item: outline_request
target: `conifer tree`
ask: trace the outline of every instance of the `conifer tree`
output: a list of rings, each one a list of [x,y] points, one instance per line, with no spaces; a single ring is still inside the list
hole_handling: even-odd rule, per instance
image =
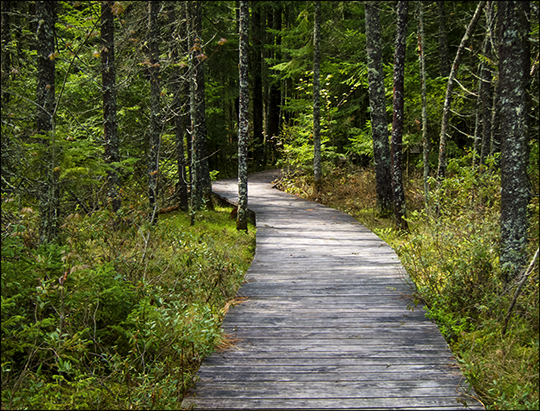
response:
[[[315,0],[314,23],[314,29],[313,48],[314,52],[313,57],[313,131],[314,157],[314,177],[317,192],[319,189],[319,183],[321,176],[321,137],[320,114],[320,23],[321,5],[319,0]]]
[[[160,84],[159,41],[158,13],[160,5],[159,1],[148,1],[148,36],[149,50],[148,69],[150,80],[150,118],[148,158],[148,170],[149,178],[148,182],[149,198],[150,207],[152,208],[152,215],[151,220],[155,223],[157,216],[158,181],[159,173],[159,162],[161,139],[162,118],[161,114],[160,101],[161,88]]]
[[[114,16],[112,11],[113,1],[103,1],[101,4],[101,37],[102,47],[101,51],[102,67],[103,103],[104,134],[105,150],[104,159],[107,164],[118,162],[120,160],[117,116],[117,102],[115,54]],[[114,169],[108,172],[108,196],[111,200],[112,206],[114,211],[118,211],[121,205],[120,192],[120,179],[117,171]]]
[[[366,41],[368,68],[369,94],[374,159],[376,176],[377,208],[379,215],[384,216],[391,215],[393,210],[392,193],[391,162],[390,150],[388,140],[388,129],[384,83],[384,74],[382,60],[380,15],[377,2],[370,1],[365,4]]]
[[[49,242],[56,238],[58,231],[59,197],[59,169],[57,165],[57,150],[54,132],[55,88],[56,69],[55,60],[55,25],[57,17],[57,1],[36,1],[37,39],[37,89],[36,102],[38,107],[36,115],[36,128],[38,133],[46,136],[44,140],[45,149],[43,169],[43,188],[39,192],[40,214],[41,218],[40,235],[40,243]]]
[[[392,134],[391,140],[392,186],[395,218],[397,227],[407,231],[408,225],[405,219],[406,214],[405,207],[405,195],[402,176],[402,142],[404,115],[404,86],[405,60],[407,25],[407,15],[408,1],[398,1],[397,6],[397,30],[395,44],[394,71],[393,121]]]
[[[237,224],[237,230],[243,230],[247,232],[247,214],[248,192],[247,167],[247,145],[249,121],[249,88],[248,65],[249,13],[248,1],[240,1],[239,32],[239,109],[238,132],[238,201]]]
[[[192,1],[188,3],[188,19],[190,23],[189,35],[190,41],[190,101],[192,152],[191,159],[192,164],[191,187],[191,206],[193,210],[198,210],[202,207],[205,199],[208,208],[213,210],[213,205],[211,195],[211,182],[208,165],[208,160],[206,154],[206,141],[207,137],[205,103],[205,91],[204,60],[208,57],[203,53],[202,46],[202,7],[200,1]]]
[[[250,69],[253,87],[252,95],[253,97],[253,151],[254,165],[257,170],[264,170],[265,154],[263,126],[263,97],[262,74],[262,58],[263,36],[261,28],[261,3],[253,0],[252,5],[252,12],[251,25],[252,29],[250,34],[252,39],[251,46],[252,51],[250,61]]]
[[[514,279],[526,263],[526,251],[528,232],[527,206],[530,199],[527,170],[529,161],[528,136],[528,98],[527,93],[530,65],[528,49],[528,16],[529,2],[503,1],[498,4],[500,37],[499,54],[500,64],[499,68],[501,85],[500,106],[502,143],[501,148],[501,215],[500,219],[501,235],[500,261],[503,273],[507,281]]]

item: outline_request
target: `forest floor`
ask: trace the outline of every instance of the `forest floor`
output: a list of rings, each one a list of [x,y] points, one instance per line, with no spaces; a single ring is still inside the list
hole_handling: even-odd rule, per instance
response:
[[[21,222],[10,233],[9,226],[2,233],[2,409],[179,409],[185,391],[190,387],[201,360],[223,342],[220,327],[223,316],[234,302],[236,293],[252,260],[255,249],[255,228],[250,224],[248,233],[236,231],[236,222],[230,218],[231,208],[217,206],[215,211],[203,210],[194,214],[178,211],[161,214],[156,225],[149,224],[145,207],[124,206],[118,215],[104,208],[89,215],[69,215],[57,243],[35,246],[38,220],[31,208],[26,208]]]
[[[455,167],[444,185],[438,191],[432,190],[430,201],[440,207],[440,217],[435,219],[426,212],[423,181],[420,175],[404,174],[409,232],[397,231],[393,219],[381,217],[376,213],[375,176],[373,170],[349,166],[328,171],[322,179],[319,192],[314,191],[313,176],[297,172],[283,178],[276,184],[279,189],[340,210],[350,214],[394,248],[416,286],[415,296],[427,306],[427,315],[437,323],[457,359],[464,374],[473,385],[487,409],[539,409],[539,280],[537,263],[520,290],[518,284],[525,273],[508,285],[502,281],[498,261],[500,191],[500,177],[495,173],[476,174],[466,167]],[[538,196],[530,203],[529,255],[531,259],[538,247]],[[511,301],[515,298],[517,303],[511,308]]]

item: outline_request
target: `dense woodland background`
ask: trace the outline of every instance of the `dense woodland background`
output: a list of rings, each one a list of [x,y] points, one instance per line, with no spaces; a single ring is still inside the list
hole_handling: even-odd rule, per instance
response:
[[[241,188],[247,171],[282,168],[286,175],[279,187],[351,213],[394,247],[415,283],[415,299],[426,304],[483,402],[490,408],[538,408],[538,213],[539,207],[538,2],[201,1],[152,2],[138,1],[2,1],[2,112],[2,226],[2,408],[178,408],[202,357],[228,341],[219,334],[219,321],[230,306],[254,250],[254,228],[246,225],[243,199],[235,225],[211,195],[211,179],[240,176]],[[240,25],[240,4],[249,8],[249,19]]]

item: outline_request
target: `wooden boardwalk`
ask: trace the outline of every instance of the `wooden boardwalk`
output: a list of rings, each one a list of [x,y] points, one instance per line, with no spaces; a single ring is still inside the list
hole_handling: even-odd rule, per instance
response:
[[[225,333],[240,340],[231,349],[207,357],[200,368],[195,390],[183,400],[183,407],[193,406],[197,409],[367,409],[371,408],[446,409],[483,408],[479,402],[464,393],[466,383],[444,339],[435,324],[429,321],[420,307],[410,311],[412,289],[407,283],[407,276],[394,251],[383,241],[353,218],[339,211],[272,189],[271,182],[277,172],[251,174],[249,184],[249,206],[257,215],[257,245],[254,260],[246,275],[247,283],[240,288],[239,295],[247,297],[246,301],[230,309],[222,323]],[[213,183],[215,193],[235,201],[237,197],[237,180],[225,180]]]

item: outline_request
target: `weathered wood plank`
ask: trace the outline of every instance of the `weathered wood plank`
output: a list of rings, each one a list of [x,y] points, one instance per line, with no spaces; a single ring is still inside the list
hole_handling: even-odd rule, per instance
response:
[[[447,344],[435,325],[427,318],[421,306],[416,307],[412,299],[413,287],[395,252],[377,236],[346,214],[272,189],[267,172],[250,179],[250,207],[257,215],[257,250],[244,284],[237,295],[249,298],[228,310],[222,326],[225,333],[234,340],[230,347],[205,359],[199,371],[196,389],[184,399],[183,406],[204,409],[259,409],[263,408],[308,409],[326,408],[337,409],[402,408],[449,409],[466,408],[463,399],[479,410],[480,403],[461,393],[468,388]],[[235,201],[237,189],[235,179],[215,183],[214,188],[224,198]]]
[[[447,397],[417,397],[379,398],[339,398],[341,397],[318,399],[307,399],[303,398],[293,399],[263,399],[254,397],[249,399],[243,398],[229,398],[225,397],[213,398],[195,398],[189,397],[185,399],[183,405],[188,406],[192,404],[196,404],[198,409],[219,409],[223,410],[232,409],[309,409],[313,410],[318,409],[344,409],[355,410],[378,409],[433,409],[437,410],[446,409],[484,409],[478,406],[478,402],[469,398],[465,399],[469,405],[467,408],[460,400],[458,394]]]

